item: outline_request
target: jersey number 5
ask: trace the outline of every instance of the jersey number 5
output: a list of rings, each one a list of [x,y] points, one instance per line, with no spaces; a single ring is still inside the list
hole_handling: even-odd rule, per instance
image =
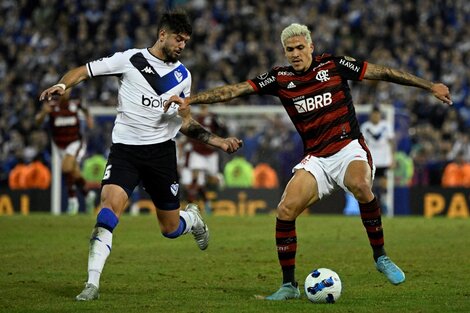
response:
[[[106,168],[104,173],[103,180],[106,180],[110,178],[112,165],[108,165]]]

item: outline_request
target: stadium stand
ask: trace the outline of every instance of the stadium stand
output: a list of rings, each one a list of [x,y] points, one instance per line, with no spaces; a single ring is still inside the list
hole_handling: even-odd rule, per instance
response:
[[[364,82],[353,88],[355,103],[374,104],[391,103],[397,111],[409,117],[409,127],[402,131],[398,148],[417,160],[426,175],[425,184],[440,185],[442,172],[464,134],[470,130],[470,27],[470,7],[467,0],[441,1],[346,0],[286,1],[223,0],[172,1],[136,0],[131,2],[119,0],[104,1],[90,0],[65,1],[51,0],[5,0],[0,3],[1,16],[0,28],[0,184],[7,186],[9,173],[21,157],[26,162],[31,162],[39,153],[47,165],[49,158],[47,144],[38,145],[35,138],[44,138],[44,130],[36,128],[32,123],[35,113],[39,110],[38,95],[43,88],[56,82],[66,69],[104,55],[133,46],[141,47],[150,46],[156,36],[156,16],[169,5],[185,8],[193,18],[194,33],[182,61],[192,71],[195,91],[250,78],[263,72],[272,65],[284,63],[279,41],[281,28],[294,21],[307,24],[313,31],[313,38],[317,53],[325,52],[365,59],[371,62],[394,66],[433,80],[441,80],[450,87],[454,102],[452,107],[444,107],[426,93],[406,92],[399,85]],[[104,79],[91,81],[81,93],[90,106],[114,106],[116,100],[117,80]],[[109,125],[107,129],[95,129],[89,142],[109,142]],[[254,104],[273,104],[274,98],[257,96],[244,100]],[[465,153],[465,161],[470,163],[470,155]],[[91,144],[89,154],[96,152]]]

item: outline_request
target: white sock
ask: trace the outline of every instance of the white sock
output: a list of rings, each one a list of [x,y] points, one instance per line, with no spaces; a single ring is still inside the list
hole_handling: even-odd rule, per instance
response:
[[[193,214],[189,213],[186,211],[180,210],[180,217],[184,219],[186,223],[186,227],[182,234],[184,234],[188,233],[192,228],[196,221],[196,219]]]
[[[113,234],[108,230],[104,228],[100,227],[96,227],[93,231],[90,242],[88,262],[88,280],[87,282],[99,287],[99,282],[101,273],[104,267],[106,260],[110,253],[112,245],[112,238]]]

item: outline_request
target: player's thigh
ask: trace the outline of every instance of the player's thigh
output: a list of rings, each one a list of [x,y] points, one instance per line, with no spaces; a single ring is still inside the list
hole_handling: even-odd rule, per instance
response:
[[[289,220],[294,219],[308,207],[319,200],[318,185],[317,181],[312,174],[304,169],[297,169],[285,189],[278,207],[278,217],[281,219],[285,219]]]
[[[176,151],[174,145],[170,143],[164,143],[158,146],[150,158],[146,161],[145,166],[139,169],[144,188],[150,196],[156,207],[161,210],[174,210],[179,208],[180,191],[179,184],[179,179],[177,169]]]
[[[352,160],[348,165],[344,177],[344,185],[351,191],[356,188],[361,187],[372,187],[372,174],[370,165],[366,161],[360,160]]]
[[[103,178],[101,183],[103,187],[107,185],[117,185],[124,191],[128,199],[140,181],[139,164],[135,155],[134,147],[118,144],[114,144],[111,147]]]

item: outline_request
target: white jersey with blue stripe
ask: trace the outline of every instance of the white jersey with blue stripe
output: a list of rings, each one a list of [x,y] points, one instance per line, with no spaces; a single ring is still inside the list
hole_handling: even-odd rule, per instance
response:
[[[146,49],[131,49],[123,52],[117,52],[110,56],[87,63],[86,66],[90,77],[109,76],[118,76],[120,85],[118,99],[117,114],[112,134],[112,142],[133,145],[144,145],[164,142],[174,138],[181,127],[182,121],[177,112],[177,107],[174,103],[165,114],[163,110],[163,106],[172,94],[182,97],[190,96],[191,80],[191,74],[181,62],[167,63],[154,56]]]

